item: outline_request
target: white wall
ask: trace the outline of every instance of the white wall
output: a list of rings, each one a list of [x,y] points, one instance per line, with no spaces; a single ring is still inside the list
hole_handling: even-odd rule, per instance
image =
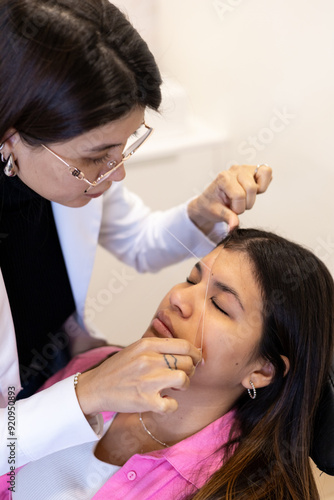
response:
[[[313,248],[334,271],[334,231],[331,219],[334,206],[334,170],[332,166],[334,135],[334,53],[334,4],[332,0],[322,0],[315,2],[308,0],[159,0],[159,60],[161,67],[179,80],[187,89],[193,110],[218,128],[226,129],[231,142],[226,162],[233,160],[239,163],[269,163],[274,168],[274,181],[264,202],[243,218],[243,223],[268,226]],[[284,120],[279,119],[280,114],[287,115]]]
[[[140,0],[122,0],[117,3],[123,6],[134,23],[149,42],[163,72],[182,84],[186,92],[186,107],[214,130],[202,134],[215,139],[192,151],[186,148],[174,156],[171,141],[169,157],[159,160],[132,161],[128,166],[127,185],[141,195],[154,208],[166,208],[193,195],[212,178],[213,174],[233,163],[268,163],[274,168],[274,179],[268,193],[259,198],[254,209],[240,218],[243,226],[260,226],[279,232],[312,248],[334,272],[334,230],[331,217],[334,211],[334,170],[332,166],[334,126],[334,106],[333,102],[334,72],[333,54],[334,42],[334,3],[330,0],[279,0]],[[90,296],[89,314],[96,329],[104,332],[112,342],[125,344],[137,339],[147,324],[162,294],[176,281],[184,279],[190,264],[176,265],[155,276],[139,276],[101,251],[98,256]],[[119,292],[110,294],[108,283],[115,274],[126,276],[120,284]],[[170,116],[169,102],[164,123],[177,119],[177,113]],[[159,136],[157,131],[151,141],[158,141]],[[175,100],[176,109],[181,101]]]

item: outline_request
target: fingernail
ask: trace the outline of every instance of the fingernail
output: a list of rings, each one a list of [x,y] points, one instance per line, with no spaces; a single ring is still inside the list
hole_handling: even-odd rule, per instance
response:
[[[202,357],[201,364],[200,362],[201,366],[204,366],[205,362],[204,357]]]

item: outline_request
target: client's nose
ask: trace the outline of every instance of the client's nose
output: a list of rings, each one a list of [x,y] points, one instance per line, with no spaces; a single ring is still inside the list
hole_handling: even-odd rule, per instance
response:
[[[173,309],[178,311],[182,316],[182,317],[187,318],[191,316],[193,311],[193,303],[191,295],[190,289],[186,289],[179,287],[181,286],[176,286],[171,290],[169,299],[171,305]]]

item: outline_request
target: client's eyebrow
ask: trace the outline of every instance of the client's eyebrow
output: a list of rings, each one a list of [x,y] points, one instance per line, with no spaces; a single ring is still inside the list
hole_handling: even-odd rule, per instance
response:
[[[245,310],[241,301],[239,295],[236,290],[220,282],[216,281],[214,281],[213,284],[213,286],[219,289],[220,291],[229,293],[233,295],[236,299],[240,306],[243,311],[245,311]]]
[[[201,277],[202,275],[202,267],[200,263],[201,262],[197,262],[194,267],[199,271],[200,275]]]
[[[234,296],[239,304],[242,310],[245,311],[244,307],[242,303],[239,295],[237,291],[233,288],[219,281],[215,280],[212,282],[212,286],[220,290],[220,291],[228,293]],[[200,262],[195,263],[195,267],[199,272],[201,277],[202,275],[202,266]],[[206,265],[205,267],[211,272],[211,271]]]

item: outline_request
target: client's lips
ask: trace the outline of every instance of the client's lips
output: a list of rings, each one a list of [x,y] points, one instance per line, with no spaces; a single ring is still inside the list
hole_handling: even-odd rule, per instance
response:
[[[166,314],[162,311],[157,312],[157,316],[153,319],[152,324],[153,328],[155,329],[159,336],[168,338],[172,338],[175,337],[174,333],[173,328],[169,319]]]

